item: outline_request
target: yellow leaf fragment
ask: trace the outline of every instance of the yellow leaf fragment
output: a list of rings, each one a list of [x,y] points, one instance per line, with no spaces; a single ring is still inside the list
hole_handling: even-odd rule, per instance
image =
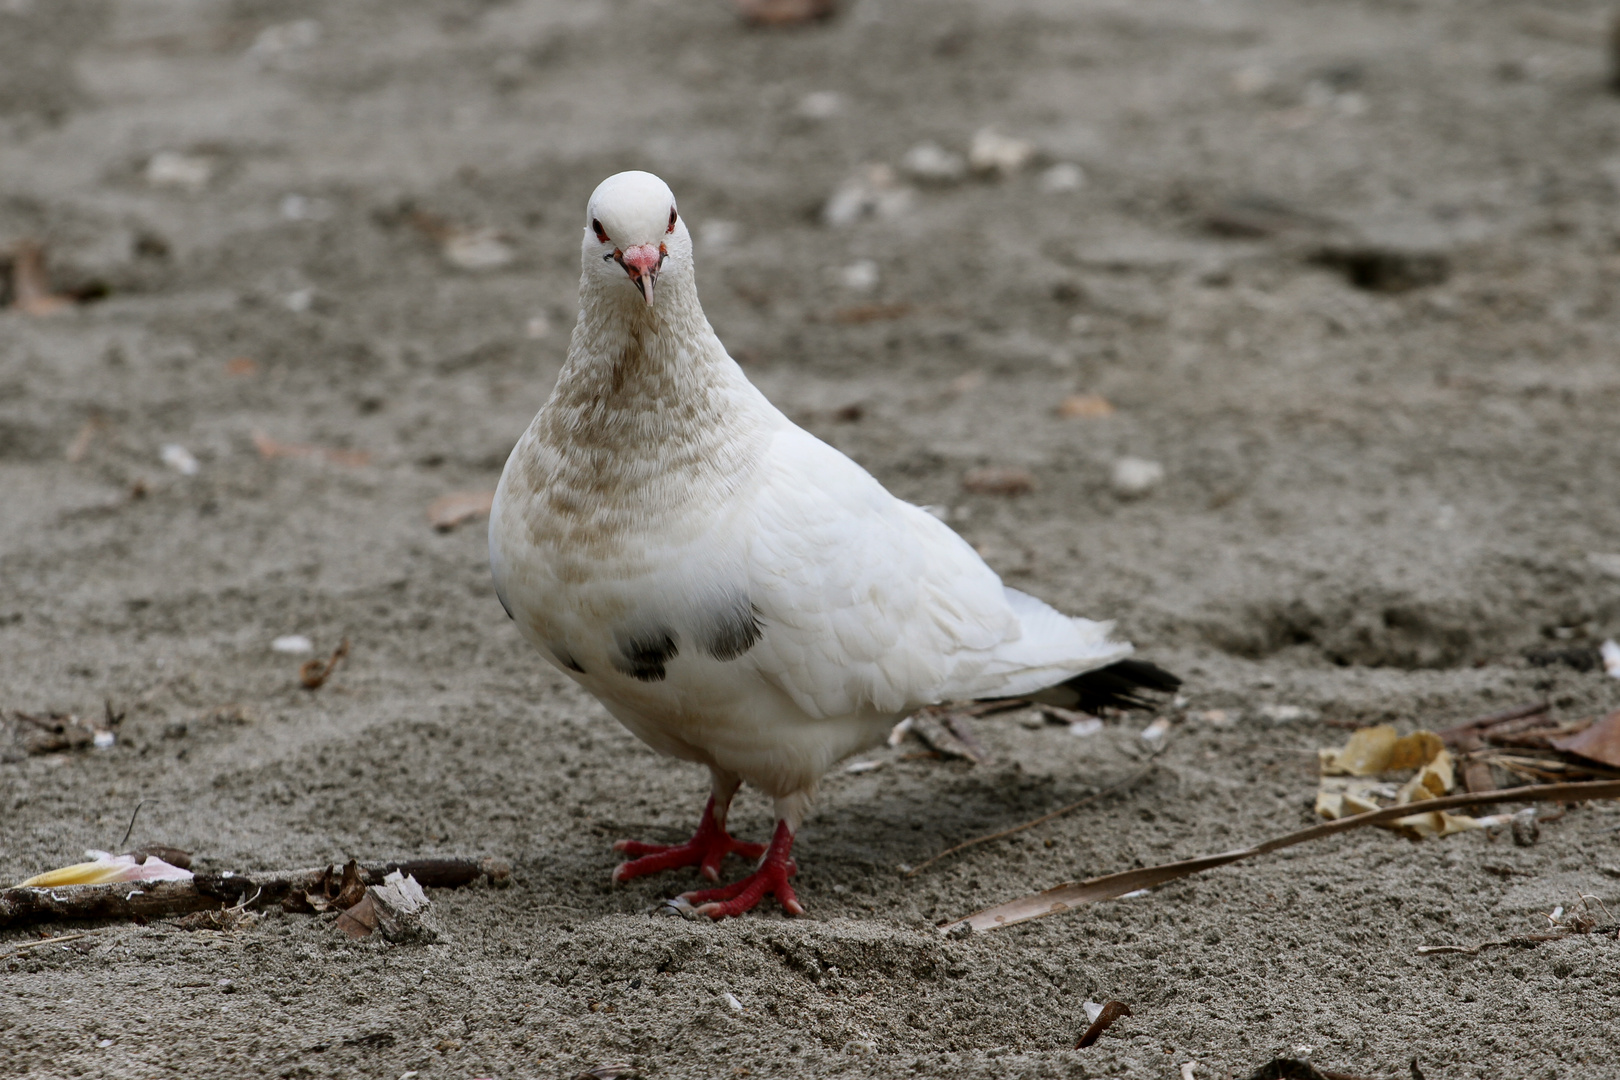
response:
[[[1322,775],[1370,776],[1389,771],[1422,767],[1443,750],[1443,741],[1432,732],[1420,730],[1403,737],[1398,736],[1390,724],[1356,730],[1343,748],[1318,750]]]
[[[1445,796],[1455,785],[1455,763],[1439,736],[1423,730],[1399,737],[1389,724],[1356,730],[1342,748],[1319,749],[1321,773],[1315,807],[1318,816],[1331,820],[1376,810],[1388,805],[1405,805]],[[1402,818],[1385,825],[1414,839],[1443,836],[1485,827],[1474,818],[1430,811]],[[1416,769],[1415,773],[1396,788],[1392,782],[1377,778],[1382,774]]]

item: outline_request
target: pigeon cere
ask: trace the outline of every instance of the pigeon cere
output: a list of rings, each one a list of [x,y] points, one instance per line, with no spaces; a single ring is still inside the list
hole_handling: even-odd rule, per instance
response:
[[[0,1080],[1612,1080],[1620,1051],[1620,2],[1403,0],[0,0]]]

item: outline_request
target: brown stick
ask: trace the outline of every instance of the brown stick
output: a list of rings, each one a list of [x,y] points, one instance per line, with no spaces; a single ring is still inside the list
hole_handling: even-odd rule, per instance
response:
[[[1550,702],[1542,701],[1522,705],[1473,719],[1446,729],[1436,732],[1447,744],[1455,744],[1456,739],[1465,733],[1507,722],[1539,715],[1550,711]]]
[[[1110,1000],[1104,1004],[1096,1019],[1080,1037],[1075,1045],[1075,1049],[1085,1048],[1095,1043],[1108,1028],[1121,1018],[1133,1015],[1128,1005],[1116,1000]]]
[[[964,922],[975,931],[997,929],[1068,910],[1081,905],[1116,898],[1228,864],[1366,826],[1382,824],[1412,815],[1513,802],[1574,802],[1583,800],[1620,798],[1620,780],[1522,786],[1485,793],[1455,795],[1399,805],[1342,818],[1283,835],[1251,847],[1064,884],[990,908],[940,926],[942,934]]]
[[[968,848],[994,840],[1006,837],[1039,825],[1097,801],[1107,796],[1130,788],[1153,772],[1157,766],[1150,764],[1146,768],[1118,783],[1028,822],[994,833],[980,836],[963,842],[945,850],[906,872],[903,877],[909,878],[914,877],[928,867],[939,861]]]
[[[252,904],[258,907],[294,895],[321,890],[333,870],[329,867],[246,874],[198,873],[191,880],[132,882],[51,887],[14,887],[0,890],[0,926],[53,919],[122,919],[179,915],[202,910],[217,910],[258,893]],[[460,887],[486,875],[493,885],[504,885],[510,878],[510,866],[501,860],[456,858],[394,861],[360,867],[362,885],[380,884],[394,869],[413,877],[426,887]]]

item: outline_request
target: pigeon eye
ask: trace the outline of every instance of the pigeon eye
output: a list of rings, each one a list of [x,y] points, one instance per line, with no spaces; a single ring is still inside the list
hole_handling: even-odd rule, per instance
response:
[[[593,219],[591,223],[596,236],[599,242],[604,243],[610,242],[608,235],[602,226],[599,220]]]
[[[676,209],[672,206],[670,213],[666,233],[672,233],[675,227],[677,220],[677,214]]]

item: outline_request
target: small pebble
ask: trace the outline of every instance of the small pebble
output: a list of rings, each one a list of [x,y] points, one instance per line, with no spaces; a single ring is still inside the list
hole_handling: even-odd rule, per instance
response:
[[[947,150],[932,142],[925,142],[912,147],[902,159],[901,170],[917,182],[933,184],[955,184],[966,178],[969,163],[961,155]]]
[[[1043,171],[1038,178],[1038,186],[1042,191],[1055,194],[1079,191],[1085,185],[1085,175],[1083,169],[1077,164],[1064,162],[1053,165]]]
[[[994,174],[1006,177],[1015,174],[1030,164],[1035,154],[1035,146],[1027,141],[1002,135],[991,128],[985,128],[973,135],[968,157],[969,164],[974,171],[983,174]]]
[[[1126,456],[1114,462],[1111,474],[1111,485],[1114,491],[1121,496],[1132,497],[1143,495],[1155,488],[1165,477],[1164,467],[1158,462]]]
[[[180,444],[167,444],[161,449],[160,458],[163,464],[185,476],[192,476],[197,474],[200,468],[198,461],[190,451]]]
[[[153,155],[148,162],[145,175],[147,182],[154,187],[171,187],[193,192],[199,191],[207,185],[213,175],[214,165],[210,158],[198,155],[190,155],[173,151],[162,151]]]
[[[844,107],[844,97],[834,91],[816,91],[806,95],[799,101],[796,111],[802,117],[814,120],[823,120],[832,118],[842,112]]]
[[[869,292],[876,288],[879,282],[880,274],[878,265],[873,260],[860,260],[842,268],[838,275],[840,285],[853,292]]]

